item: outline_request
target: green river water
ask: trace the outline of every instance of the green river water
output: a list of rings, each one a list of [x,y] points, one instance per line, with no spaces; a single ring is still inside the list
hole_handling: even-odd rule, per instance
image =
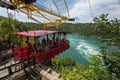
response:
[[[75,34],[69,34],[68,33],[67,38],[70,42],[70,48],[58,56],[63,57],[69,57],[73,59],[77,62],[79,63],[88,64],[88,62],[90,58],[91,55],[94,55],[99,54],[100,50],[100,47],[106,44],[102,43],[102,41],[98,39],[94,38],[92,38],[88,37]],[[110,46],[106,48],[111,52],[114,51],[116,51],[118,50],[118,48],[114,46]]]

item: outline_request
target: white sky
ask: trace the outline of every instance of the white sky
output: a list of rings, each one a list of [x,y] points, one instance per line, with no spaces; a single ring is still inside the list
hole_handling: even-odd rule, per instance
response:
[[[89,0],[91,4],[91,6],[93,15],[92,17],[89,5],[88,0],[76,0],[75,0],[73,5],[72,0],[65,0],[69,2],[70,10],[69,8],[70,16],[71,18],[75,18],[76,20],[76,22],[80,22],[84,23],[88,22],[92,22],[93,18],[94,17],[98,16],[103,13],[109,13],[109,19],[117,18],[120,19],[120,0]],[[15,18],[22,21],[30,21],[25,15],[19,12],[15,12]],[[0,7],[0,16],[7,16],[7,10]],[[10,13],[11,11],[14,15],[14,12],[9,10]]]
[[[94,17],[99,16],[101,14],[105,13],[109,13],[109,18],[111,19],[115,18],[119,18],[120,20],[120,0],[90,0],[90,2],[92,10],[93,16],[92,16],[89,5],[88,0],[76,0],[78,1],[74,4],[72,9],[70,9],[70,13],[71,17],[75,17],[77,20],[77,22],[92,22],[93,18]]]

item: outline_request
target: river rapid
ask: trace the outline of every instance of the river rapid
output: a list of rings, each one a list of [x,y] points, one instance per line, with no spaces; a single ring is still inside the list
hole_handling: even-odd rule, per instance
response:
[[[95,55],[100,53],[100,47],[104,45],[105,45],[102,41],[96,38],[92,38],[85,36],[83,36],[75,34],[69,34],[68,33],[67,38],[70,42],[70,48],[58,56],[63,57],[69,57],[75,60],[76,62],[84,64],[88,64],[91,57],[91,55]],[[107,50],[111,52],[119,50],[118,49],[118,48],[114,46],[109,46],[108,45]]]

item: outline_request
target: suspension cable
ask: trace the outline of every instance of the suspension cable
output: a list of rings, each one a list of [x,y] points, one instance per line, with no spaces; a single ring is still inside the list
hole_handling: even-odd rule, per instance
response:
[[[8,17],[9,21],[10,19],[10,17],[9,13],[8,8],[6,8]],[[10,21],[10,22],[11,22],[12,21]]]
[[[52,0],[52,1],[56,7],[57,10],[59,15],[60,15],[60,11],[55,1],[56,0]]]
[[[91,15],[94,19],[94,17],[91,4],[90,1],[91,0],[88,0],[88,2],[90,9]]]
[[[67,10],[68,16],[70,18],[69,10],[66,0],[64,0],[65,5]]]
[[[16,20],[16,11],[14,9],[14,20]]]

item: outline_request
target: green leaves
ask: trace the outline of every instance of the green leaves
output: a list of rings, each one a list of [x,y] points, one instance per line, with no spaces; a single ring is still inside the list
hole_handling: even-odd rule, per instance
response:
[[[120,20],[116,18],[112,19],[114,20],[109,20],[107,19],[108,15],[109,14],[103,14],[98,17],[96,17],[95,16],[94,21],[97,25],[100,30],[99,33],[101,33],[101,36],[104,41],[102,42],[105,42],[109,45],[107,46],[112,45],[120,47],[120,42],[119,44],[120,40],[120,34],[119,36],[120,32]],[[103,64],[102,62],[103,66],[104,65],[111,75],[112,76],[115,78],[116,77],[120,78],[120,57],[119,59],[120,55],[120,52],[115,52],[111,53],[106,51],[105,48],[101,50],[101,54],[100,56],[102,59]]]
[[[57,70],[55,71],[58,71],[63,79],[66,80],[112,80],[114,79],[108,72],[105,68],[105,67],[101,65],[102,63],[101,59],[99,57],[93,56],[92,60],[89,62],[92,64],[88,65],[80,64],[76,63],[75,65],[70,65],[71,61],[68,61],[71,59],[69,58],[70,59],[66,58],[61,58],[57,57],[52,60],[53,63],[57,65],[58,65],[59,62],[59,66]],[[67,65],[66,67],[65,63],[66,64],[67,61],[67,64],[69,64],[69,66]]]
[[[105,40],[105,38],[107,43],[109,44],[107,45],[111,44],[111,46],[113,42],[114,44],[113,45],[119,46],[120,45],[119,41],[120,37],[119,33],[120,35],[120,19],[115,18],[112,20],[110,20],[107,18],[109,14],[102,14],[98,17],[96,17],[92,20],[96,23],[97,27],[97,29],[96,33],[101,34],[98,36],[102,37],[100,38]]]
[[[120,52],[107,53],[107,51],[105,54],[105,51],[103,55],[102,53],[102,58],[104,63],[104,67],[105,65],[107,69],[111,75],[115,74],[113,75],[119,78],[120,78]]]

